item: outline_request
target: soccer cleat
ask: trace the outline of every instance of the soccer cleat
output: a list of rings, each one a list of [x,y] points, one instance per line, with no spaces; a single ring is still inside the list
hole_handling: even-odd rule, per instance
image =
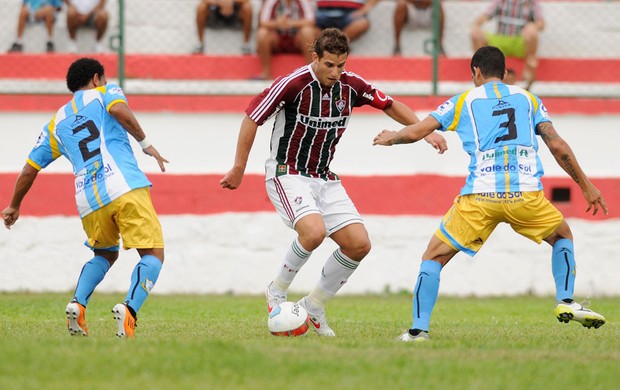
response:
[[[86,307],[80,304],[75,301],[71,301],[66,308],[67,324],[69,332],[73,336],[77,335],[88,336],[88,330],[86,324],[85,317],[85,313]]]
[[[301,306],[307,311],[308,315],[308,323],[315,331],[319,336],[323,336],[332,337],[336,336],[335,332],[331,329],[327,323],[324,310],[320,313],[312,313],[309,309],[306,300],[306,296],[297,302]]]
[[[49,53],[54,53],[55,51],[54,43],[50,41],[49,40],[46,44],[46,52]]]
[[[273,292],[271,288],[273,283],[272,281],[267,287],[265,291],[265,295],[267,300],[268,310],[268,314],[272,312],[273,309],[279,305],[287,300],[287,296],[286,292],[278,294]]]
[[[591,310],[586,308],[574,301],[569,302],[561,301],[556,303],[555,310],[554,312],[557,319],[561,322],[567,323],[572,320],[580,323],[585,327],[590,328],[594,327],[596,329],[604,325],[606,321],[605,317]]]
[[[424,331],[419,329],[410,329],[405,332],[397,338],[397,341],[406,342],[425,342],[430,340],[430,336],[428,331]]]
[[[118,328],[116,335],[121,338],[133,338],[137,320],[134,318],[126,304],[122,303],[118,303],[113,307],[112,311],[114,318],[117,322]]]

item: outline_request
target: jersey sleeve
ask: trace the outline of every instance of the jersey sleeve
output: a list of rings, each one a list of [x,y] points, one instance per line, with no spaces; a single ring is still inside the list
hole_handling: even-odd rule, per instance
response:
[[[393,100],[391,96],[385,94],[380,90],[355,73],[347,72],[347,76],[349,76],[349,82],[355,86],[358,96],[353,107],[359,107],[365,105],[369,105],[380,110],[384,110],[388,108],[393,104]]]
[[[113,105],[119,103],[123,103],[128,104],[127,100],[123,91],[121,87],[115,84],[108,84],[102,89],[97,89],[102,93],[103,101],[105,107],[108,112]]]
[[[52,120],[45,126],[39,136],[35,145],[28,156],[27,163],[37,170],[40,170],[46,167],[54,161],[61,155],[57,141],[52,134],[54,121]]]
[[[429,115],[435,118],[439,122],[441,126],[437,130],[445,131],[450,129],[454,131],[454,128],[450,128],[455,121],[456,112],[458,97],[454,97],[439,105],[436,110],[430,113]]]
[[[297,84],[288,77],[280,77],[274,81],[272,85],[253,98],[245,112],[250,118],[260,126],[265,123],[268,119],[276,113],[288,102],[294,100],[299,91],[296,86]]]
[[[550,118],[546,108],[542,102],[537,96],[533,96],[535,104],[534,105],[534,112],[533,119],[534,123],[533,123],[535,130],[539,124],[545,122],[551,122],[551,118]],[[536,131],[537,135],[539,133]]]

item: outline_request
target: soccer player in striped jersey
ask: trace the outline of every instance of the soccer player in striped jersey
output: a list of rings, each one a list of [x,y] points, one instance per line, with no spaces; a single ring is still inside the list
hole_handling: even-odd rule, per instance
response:
[[[94,253],[94,257],[85,264],[78,279],[73,299],[67,304],[68,331],[73,335],[88,335],[85,314],[86,307],[95,289],[118,258],[120,237],[125,249],[136,248],[141,258],[131,275],[131,284],[125,302],[115,305],[112,311],[118,327],[117,337],[133,337],[138,312],[157,280],[164,260],[164,244],[161,226],[151,201],[150,192],[151,183],[139,168],[131,147],[127,133],[138,141],[144,153],[155,158],[163,173],[167,161],[147,139],[145,134],[129,107],[125,95],[119,86],[107,83],[103,67],[96,59],[82,58],[72,63],[67,74],[67,86],[74,95],[70,101],[59,109],[48,124],[46,124],[17,179],[10,205],[2,211],[5,227],[10,228],[18,220],[21,203],[40,171],[62,155],[71,162],[75,176],[75,196],[78,210],[87,238],[86,244]]]
[[[235,189],[240,186],[258,127],[275,114],[275,121],[271,138],[271,154],[266,163],[266,187],[270,200],[285,223],[299,234],[287,251],[275,278],[268,286],[266,292],[269,313],[276,306],[286,300],[288,289],[294,278],[316,248],[329,236],[339,247],[327,259],[316,287],[299,302],[307,311],[316,332],[323,336],[334,336],[335,332],[329,327],[325,318],[325,305],[346,282],[372,247],[363,221],[337,175],[329,167],[339,141],[347,127],[348,121],[354,107],[369,105],[380,110],[403,125],[419,122],[415,114],[405,105],[386,95],[358,75],[344,70],[350,47],[348,38],[339,29],[331,28],[322,31],[314,43],[311,63],[281,77],[251,101],[241,125],[233,168],[219,181],[223,188]],[[432,133],[426,140],[441,153],[448,147],[442,135]]]
[[[460,250],[473,257],[501,222],[509,223],[516,232],[540,244],[543,240],[552,246],[552,269],[556,290],[555,316],[562,322],[576,321],[589,328],[602,326],[606,321],[603,316],[576,303],[573,298],[576,271],[572,233],[561,213],[545,198],[541,181],[544,172],[538,153],[537,135],[541,137],[559,164],[579,186],[588,205],[586,212],[592,209],[595,216],[600,208],[607,215],[608,210],[602,194],[590,181],[579,165],[571,148],[557,133],[541,100],[522,88],[501,82],[506,73],[504,53],[494,46],[486,46],[477,50],[471,60],[472,77],[476,87],[445,102],[421,122],[404,128],[398,132],[383,130],[373,140],[374,145],[390,145],[415,142],[435,130],[456,131],[470,157],[469,174],[465,185],[444,217],[423,255],[413,299],[413,325],[398,338],[403,341],[423,341],[429,339],[430,317],[438,295],[440,271]]]

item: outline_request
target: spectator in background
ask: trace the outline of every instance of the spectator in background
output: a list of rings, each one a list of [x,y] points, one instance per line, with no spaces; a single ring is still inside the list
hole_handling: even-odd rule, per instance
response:
[[[376,5],[379,0],[317,0],[316,19],[316,26],[322,30],[328,28],[337,28],[344,32],[351,41],[353,41],[361,36],[369,29],[370,25],[368,18],[369,11]]]
[[[67,4],[67,27],[70,39],[68,46],[68,51],[72,53],[78,53],[76,40],[78,28],[84,26],[96,28],[96,42],[94,48],[94,53],[100,53],[104,50],[101,41],[107,29],[109,15],[105,8],[106,0],[66,0]]]
[[[217,28],[234,28],[241,27],[243,31],[243,43],[241,49],[242,54],[247,55],[251,53],[250,38],[252,27],[252,7],[249,0],[201,0],[197,8],[196,17],[196,21],[199,44],[193,52],[193,54],[204,54],[205,50],[204,35],[204,30],[206,26]]]
[[[415,28],[424,28],[433,30],[433,0],[398,0],[396,6],[394,14],[394,24],[395,42],[393,52],[395,56],[401,55],[400,39],[402,30],[406,23],[411,21]],[[443,7],[440,0],[439,5],[439,51],[440,55],[446,55],[443,46],[444,16]]]
[[[506,68],[506,73],[503,79],[504,83],[508,85],[514,85],[516,81],[516,75],[515,71],[511,68]]]
[[[536,54],[538,45],[538,33],[544,29],[544,20],[538,0],[493,0],[485,12],[475,20],[471,33],[473,49],[476,50],[482,46],[491,45],[500,48],[506,56],[524,59],[523,79],[525,89],[529,89],[534,81],[538,62]],[[482,25],[494,17],[498,19],[496,34],[487,33],[482,30]]]
[[[259,26],[257,32],[257,53],[262,63],[262,72],[259,79],[267,80],[272,78],[271,71],[271,61],[273,53],[303,53],[307,63],[312,62],[310,47],[316,38],[318,30],[315,26],[314,5],[308,0],[264,0],[259,19]]]
[[[15,52],[23,52],[23,36],[27,23],[45,22],[48,34],[46,46],[46,50],[49,54],[55,51],[53,40],[53,30],[56,12],[61,10],[62,0],[23,0],[21,10],[19,16],[17,30],[17,38],[10,48],[8,53]]]

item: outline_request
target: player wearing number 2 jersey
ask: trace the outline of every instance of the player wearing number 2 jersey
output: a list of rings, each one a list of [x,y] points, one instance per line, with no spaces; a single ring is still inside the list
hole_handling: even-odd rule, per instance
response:
[[[271,140],[271,154],[266,163],[266,188],[271,201],[285,223],[297,232],[298,236],[289,248],[275,278],[266,290],[269,312],[281,302],[286,301],[287,291],[295,276],[311,255],[328,235],[340,246],[326,260],[317,287],[299,302],[308,312],[316,332],[322,336],[334,336],[335,332],[329,327],[325,319],[325,305],[346,282],[370,249],[370,241],[362,220],[336,174],[329,170],[337,145],[345,130],[354,107],[369,105],[380,110],[403,125],[418,122],[417,117],[407,106],[387,96],[358,76],[344,70],[350,47],[346,35],[337,29],[324,29],[315,42],[312,55],[313,62],[277,80],[251,102],[241,126],[234,166],[220,182],[223,188],[234,189],[239,187],[258,126],[275,114]],[[446,148],[445,138],[433,133],[427,140],[442,153]]]
[[[78,211],[88,238],[86,245],[94,251],[95,257],[85,264],[79,277],[74,296],[66,309],[69,330],[72,335],[88,335],[85,319],[85,309],[91,295],[118,257],[120,236],[126,249],[136,248],[141,258],[134,270],[125,303],[114,306],[113,311],[118,326],[117,337],[133,337],[137,314],[157,279],[164,259],[163,234],[149,194],[150,183],[136,162],[127,134],[131,134],[140,144],[144,153],[154,157],[163,172],[165,160],[149,142],[129,107],[121,87],[107,82],[102,65],[94,59],[84,58],[75,61],[67,72],[67,86],[74,94],[72,99],[62,107],[44,128],[23,169],[17,179],[11,203],[2,213],[5,225],[8,229],[18,220],[21,203],[40,171],[62,155],[71,162],[75,176],[75,195]]]
[[[438,295],[440,271],[461,250],[473,257],[500,222],[509,223],[516,232],[538,243],[545,241],[553,247],[552,270],[556,287],[555,316],[561,321],[576,320],[584,326],[598,328],[606,322],[603,316],[583,307],[574,301],[575,264],[572,233],[562,215],[544,196],[540,179],[544,172],[538,154],[537,136],[541,137],[559,164],[580,187],[588,204],[587,212],[592,208],[594,216],[601,207],[607,215],[607,207],[601,193],[589,180],[579,165],[569,145],[557,134],[540,99],[519,87],[506,85],[502,81],[505,74],[505,57],[497,47],[485,46],[476,51],[471,61],[472,78],[476,87],[445,102],[421,122],[406,127],[398,132],[384,130],[375,137],[374,145],[389,145],[415,142],[435,130],[456,131],[470,157],[469,177],[452,207],[445,216],[423,255],[420,271],[414,291],[413,310],[413,325],[399,339],[403,341],[416,341],[427,340],[431,313]]]

